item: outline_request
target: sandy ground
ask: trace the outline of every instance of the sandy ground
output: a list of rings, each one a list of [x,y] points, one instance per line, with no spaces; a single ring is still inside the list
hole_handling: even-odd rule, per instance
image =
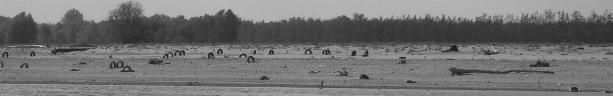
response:
[[[481,55],[479,50],[489,48],[489,45],[460,45],[460,52],[443,53],[439,51],[446,49],[448,45],[396,44],[364,45],[349,45],[211,45],[109,45],[82,52],[73,52],[56,55],[51,55],[48,49],[5,48],[0,50],[11,52],[11,57],[0,59],[5,64],[4,68],[0,68],[0,83],[7,84],[78,84],[103,85],[157,85],[180,86],[229,86],[241,88],[246,87],[266,87],[271,90],[288,87],[301,87],[296,89],[290,88],[286,90],[302,90],[317,91],[313,89],[321,86],[322,81],[324,88],[359,91],[369,89],[376,94],[375,89],[419,89],[414,91],[424,94],[434,92],[425,90],[437,90],[442,93],[469,93],[475,91],[458,91],[462,90],[478,90],[488,96],[489,92],[498,93],[524,93],[540,93],[544,91],[560,92],[565,95],[576,94],[565,92],[571,86],[580,88],[582,92],[599,92],[605,90],[613,90],[613,65],[611,60],[613,56],[605,53],[612,52],[613,48],[606,45],[524,45],[518,44],[498,45],[494,48],[503,53],[495,55]],[[532,73],[485,74],[483,73],[453,76],[447,69],[452,67],[467,69],[496,70],[500,71],[513,70],[529,70],[552,71],[556,74]],[[163,61],[171,63],[166,65],[155,65],[147,64],[149,59],[160,58],[164,53],[179,49],[187,49],[187,56],[172,57]],[[120,59],[124,61],[137,72],[118,72],[122,69],[108,69],[109,62]],[[551,67],[532,68],[527,65],[534,64],[538,60],[545,60],[553,65]],[[257,63],[247,63],[244,58],[237,58],[240,53],[246,53],[257,58]],[[202,58],[208,53],[217,49],[223,49],[225,54],[217,55],[215,59]],[[359,55],[363,54],[363,50],[369,50],[370,56],[366,57],[356,56],[348,56],[352,50],[357,50]],[[347,68],[350,76],[336,76],[342,68]],[[398,57],[408,57],[408,64],[398,64]],[[323,49],[332,49],[332,55],[320,55]],[[303,51],[308,48],[313,48],[313,55],[304,55]],[[29,63],[31,68],[25,69],[18,68],[21,63]],[[371,80],[358,80],[360,74],[368,75]],[[37,56],[31,57],[25,55],[32,51],[37,52]],[[275,55],[264,54],[271,49],[275,50]],[[262,76],[267,76],[272,80],[258,80]],[[309,71],[322,71],[310,75]],[[256,55],[251,54],[252,50],[258,50]],[[407,80],[417,81],[415,83],[406,83]],[[68,71],[71,69],[80,69],[80,71]],[[87,65],[77,65],[84,61]],[[337,95],[335,94],[317,94],[321,95]],[[110,59],[109,54],[115,58]],[[594,93],[602,95],[606,93]]]
[[[150,86],[128,85],[83,85],[61,84],[0,84],[0,96],[36,96],[41,95],[48,96],[52,95],[57,96],[111,96],[109,95],[118,96],[176,96],[604,96],[602,93],[592,92],[570,93],[566,92],[531,91],[493,91],[471,90],[422,90],[400,89],[370,89],[348,88],[327,88],[323,89],[315,88],[296,88],[274,87],[226,87],[204,86]]]

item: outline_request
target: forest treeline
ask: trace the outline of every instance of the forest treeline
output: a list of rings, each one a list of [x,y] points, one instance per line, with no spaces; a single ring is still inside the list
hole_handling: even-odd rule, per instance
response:
[[[53,43],[205,43],[228,42],[549,42],[555,43],[562,42],[613,43],[613,13],[606,10],[602,12],[592,11],[587,17],[578,11],[570,12],[545,10],[541,12],[525,13],[518,15],[490,15],[486,14],[473,18],[456,17],[443,15],[439,16],[424,15],[426,16],[406,15],[391,17],[368,18],[358,12],[350,17],[344,15],[329,19],[324,19],[296,17],[275,21],[253,21],[241,19],[229,9],[219,11],[215,14],[186,18],[180,15],[173,17],[163,14],[157,14],[150,16],[144,16],[142,6],[137,2],[130,1],[119,4],[116,9],[111,10],[107,20],[97,22],[84,20],[83,15],[76,9],[69,9],[60,22],[52,24],[43,23],[39,24],[33,20],[31,14],[22,12],[13,17],[0,16],[0,41],[6,43],[40,43],[44,44]]]

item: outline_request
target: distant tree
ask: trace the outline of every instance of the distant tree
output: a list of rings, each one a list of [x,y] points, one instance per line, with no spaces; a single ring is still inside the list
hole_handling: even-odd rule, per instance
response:
[[[39,42],[44,43],[50,43],[51,39],[51,29],[48,27],[50,27],[49,24],[44,23],[40,25],[40,27],[38,37]]]
[[[111,23],[111,27],[113,36],[118,38],[120,42],[129,43],[136,43],[140,41],[142,41],[143,36],[140,36],[143,34],[143,30],[140,28],[143,28],[142,23],[143,25],[143,10],[141,4],[137,2],[133,1],[130,1],[119,4],[118,8],[113,10],[110,12],[109,21]]]
[[[79,37],[79,33],[80,35],[83,30],[82,30],[84,26],[85,22],[83,19],[83,14],[78,11],[79,10],[72,8],[74,9],[69,9],[65,14],[61,21],[62,26],[59,33],[55,35],[64,35],[67,41],[65,42],[75,42],[84,37]]]
[[[35,42],[37,37],[36,33],[37,33],[36,23],[33,19],[31,15],[32,14],[26,14],[25,12],[21,12],[13,18],[11,26],[11,30],[7,35],[8,42],[13,43],[30,43]]]

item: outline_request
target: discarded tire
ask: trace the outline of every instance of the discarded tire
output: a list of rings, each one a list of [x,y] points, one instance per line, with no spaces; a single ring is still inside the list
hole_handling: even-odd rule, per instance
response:
[[[254,50],[253,51],[253,55],[256,55],[256,52],[258,51]]]
[[[212,59],[210,58],[215,58],[214,53],[210,52],[209,52],[207,56],[207,58]]]
[[[369,55],[369,53],[367,49],[362,56],[363,57],[368,57]]]
[[[118,68],[123,68],[125,64],[124,63],[122,60],[119,60],[116,64],[118,65],[115,65],[117,69]]]
[[[170,52],[166,53],[169,54],[170,57],[174,57],[175,56],[174,53]]]
[[[250,63],[255,63],[255,58],[253,56],[249,56],[248,58],[247,56],[247,62]]]
[[[112,69],[117,68],[118,65],[117,62],[113,61],[109,64],[109,68]]]
[[[0,68],[4,68],[4,62],[0,62]]]
[[[29,64],[28,63],[24,63],[20,65],[20,68],[29,68]]]
[[[331,55],[331,51],[328,49],[324,50],[322,52],[323,55]]]
[[[366,80],[370,79],[370,77],[364,74],[361,74],[359,77],[360,80]]]
[[[240,53],[239,58],[247,57],[247,55],[245,54],[241,54]]]
[[[166,54],[161,57],[164,59],[169,58],[169,54]]]
[[[4,58],[9,57],[9,53],[7,52],[3,52],[2,57]]]
[[[129,66],[124,66],[122,70],[119,72],[136,72]]]
[[[174,52],[174,55],[177,56],[182,56],[181,51],[178,50]]]
[[[260,76],[260,80],[270,80],[270,78],[266,76],[262,76],[261,78]]]
[[[270,55],[274,55],[275,54],[274,50],[269,50],[268,54]]]
[[[182,57],[183,56],[187,55],[186,54],[186,51],[185,50],[181,50]]]
[[[310,49],[306,49],[308,50],[305,50],[304,54],[312,54],[312,50]]]
[[[30,55],[32,57],[36,56],[35,52],[31,52]]]
[[[357,53],[354,49],[351,54],[351,56],[356,56],[357,54]]]
[[[223,54],[223,50],[222,49],[218,49],[216,53],[219,55],[222,55]]]

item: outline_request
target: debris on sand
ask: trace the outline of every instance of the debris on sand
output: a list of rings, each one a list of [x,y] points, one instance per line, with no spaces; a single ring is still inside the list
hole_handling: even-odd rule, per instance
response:
[[[149,64],[164,64],[164,61],[159,59],[150,59],[148,63]]]
[[[72,69],[69,71],[79,71],[79,69]]]
[[[416,81],[410,80],[406,80],[405,83],[416,83]]]
[[[266,76],[262,76],[261,78],[260,76],[260,80],[270,80],[270,78]]]
[[[406,57],[399,57],[400,61],[398,64],[406,64]]]
[[[579,92],[580,91],[578,87],[570,87],[569,90],[569,92]]]
[[[77,64],[82,65],[86,65],[88,64],[84,62],[80,62]]]
[[[458,46],[457,45],[453,45],[451,46],[450,47],[450,48],[446,50],[442,51],[443,52],[459,52]]]
[[[550,64],[544,61],[542,61],[538,60],[536,64],[532,64],[528,66],[530,67],[550,67]]]
[[[0,62],[0,68],[4,68],[4,62]]]
[[[554,72],[550,71],[540,71],[524,70],[516,70],[500,71],[484,70],[467,69],[449,68],[451,69],[447,69],[451,72],[451,76],[462,75],[466,75],[466,73],[481,73],[498,74],[505,74],[513,72],[517,73],[522,72],[532,72],[543,73],[554,74]]]
[[[605,54],[609,55],[613,55],[613,52],[608,52]],[[8,57],[8,56],[7,55],[7,57]]]
[[[348,76],[349,72],[348,73],[347,68],[342,68],[342,71],[336,71],[340,74],[338,75],[336,76]]]
[[[370,77],[364,74],[361,74],[359,77],[360,80],[366,80],[370,79]]]
[[[309,71],[308,74],[317,74],[321,72],[322,71]]]

